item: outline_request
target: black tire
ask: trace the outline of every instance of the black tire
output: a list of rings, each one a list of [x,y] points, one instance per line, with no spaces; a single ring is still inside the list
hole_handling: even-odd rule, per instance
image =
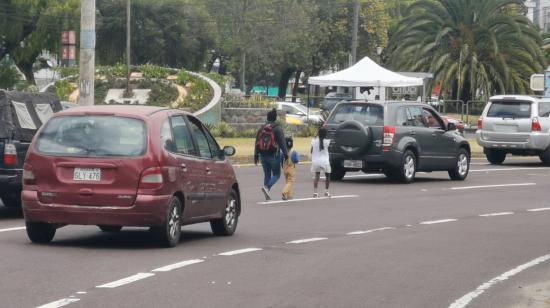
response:
[[[236,191],[232,189],[227,198],[225,207],[223,217],[219,219],[215,219],[210,221],[211,229],[214,234],[220,236],[228,236],[232,235],[235,231],[237,227],[240,209],[240,202]]]
[[[489,149],[485,149],[485,154],[487,159],[490,163],[495,165],[499,165],[503,163],[506,157],[506,152],[499,150]]]
[[[401,163],[397,172],[396,177],[400,182],[408,184],[413,182],[415,177],[416,172],[417,162],[416,155],[410,150],[406,150],[402,157]]]
[[[457,155],[457,161],[455,167],[452,169],[448,170],[448,173],[451,179],[455,181],[461,181],[465,180],[469,172],[470,162],[470,156],[465,148],[460,148]]]
[[[111,233],[121,232],[122,226],[104,225],[98,225],[99,229],[104,232]]]
[[[29,238],[33,243],[47,243],[51,242],[56,232],[56,228],[52,225],[48,223],[38,222],[32,222],[26,221],[26,231]]]
[[[166,247],[175,247],[179,241],[181,233],[181,218],[182,208],[181,201],[176,197],[172,197],[169,203],[165,221],[161,226],[153,227],[152,230],[157,236],[161,244]]]
[[[393,169],[389,168],[383,170],[383,174],[391,181],[395,180],[397,176],[397,172]]]
[[[550,147],[549,147],[542,153],[539,156],[540,159],[544,166],[550,166]]]
[[[330,177],[331,181],[341,181],[344,177],[346,173],[346,171],[343,167],[332,165],[331,168],[331,172]]]
[[[7,207],[20,208],[22,203],[21,200],[21,194],[19,193],[10,193],[8,194],[2,194],[0,197],[2,199],[2,203]]]

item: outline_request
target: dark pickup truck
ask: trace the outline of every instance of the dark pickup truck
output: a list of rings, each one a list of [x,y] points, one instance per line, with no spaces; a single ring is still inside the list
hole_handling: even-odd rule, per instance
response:
[[[27,150],[31,141],[37,131],[43,123],[47,121],[52,114],[62,110],[62,106],[57,96],[51,93],[32,93],[10,92],[0,90],[0,198],[5,206],[12,207],[17,207],[21,206],[21,197],[20,197],[22,186],[23,166]]]

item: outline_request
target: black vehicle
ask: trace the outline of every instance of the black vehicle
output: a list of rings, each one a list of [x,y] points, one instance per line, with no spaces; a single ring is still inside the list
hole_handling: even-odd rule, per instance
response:
[[[320,106],[321,110],[326,111],[331,111],[334,107],[334,106],[340,102],[344,102],[353,100],[351,94],[345,93],[343,93],[329,92],[321,103]]]
[[[0,91],[0,198],[5,206],[12,207],[21,207],[21,195],[22,186],[23,166],[28,147],[33,137],[40,126],[49,119],[52,114],[62,110],[58,97],[51,93],[27,93]]]
[[[417,171],[447,171],[452,180],[463,180],[468,176],[470,160],[470,146],[467,140],[459,134],[454,123],[447,124],[433,108],[426,104],[411,102],[351,102],[338,104],[331,113],[326,121],[326,125],[331,143],[329,148],[332,172],[331,179],[341,180],[347,171],[362,171],[368,173],[384,173],[387,177],[407,183],[413,182]]]

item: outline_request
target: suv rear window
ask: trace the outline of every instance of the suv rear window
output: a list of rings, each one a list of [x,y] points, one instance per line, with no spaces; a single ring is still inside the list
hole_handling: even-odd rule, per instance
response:
[[[85,157],[95,157],[118,156],[130,157],[144,155],[146,148],[147,141],[146,127],[143,121],[136,119],[114,116],[93,116],[66,116],[54,118],[49,121],[42,131],[37,141],[37,150],[42,153],[46,154]]]
[[[384,121],[383,114],[383,107],[379,105],[359,104],[344,104],[338,106],[333,112],[327,121],[330,124],[338,124],[348,120],[355,120],[359,122],[364,125],[383,125]]]
[[[531,102],[511,101],[493,101],[487,113],[487,117],[506,118],[514,118],[512,119],[521,118],[531,118]]]

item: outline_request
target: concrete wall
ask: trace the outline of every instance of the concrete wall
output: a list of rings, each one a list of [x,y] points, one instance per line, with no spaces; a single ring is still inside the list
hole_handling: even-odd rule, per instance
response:
[[[272,109],[270,108],[223,108],[221,118],[222,116],[222,121],[227,123],[231,126],[238,129],[259,129],[262,125],[266,123],[267,119],[267,113]],[[278,118],[282,118],[284,115],[281,110],[278,113]]]

